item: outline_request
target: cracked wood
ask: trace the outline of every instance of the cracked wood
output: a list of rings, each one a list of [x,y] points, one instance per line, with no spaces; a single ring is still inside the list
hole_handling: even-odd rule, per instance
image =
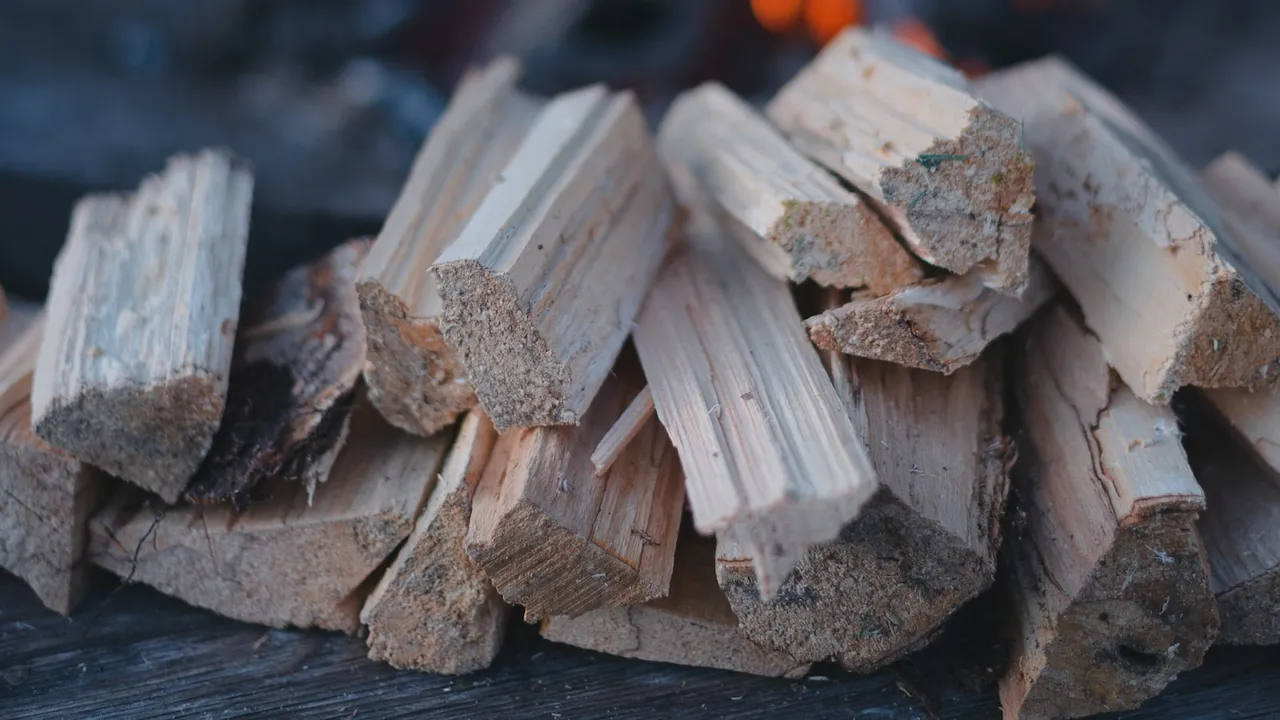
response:
[[[1018,371],[1018,403],[1027,440],[1020,444],[1015,486],[1020,501],[1013,514],[1016,535],[1007,542],[1014,642],[1009,669],[999,685],[1006,718],[1057,718],[1134,708],[1159,692],[1179,673],[1198,666],[1218,633],[1218,617],[1196,520],[1206,500],[1189,467],[1174,415],[1168,408],[1150,405],[1137,398],[1107,366],[1102,347],[1069,312],[1058,305],[1033,329]]]
[[[32,423],[37,436],[71,455],[161,496],[168,502],[176,501],[212,443],[224,409],[238,317],[253,179],[248,169],[238,160],[223,152],[205,151],[197,155],[172,157],[163,173],[146,179],[132,195],[90,195],[76,204],[67,241],[55,264],[47,308],[47,319],[31,395]]]
[[[1272,388],[1280,377],[1280,321],[1253,290],[1263,286],[1247,277],[1253,270],[1240,263],[1229,228],[1221,222],[1219,207],[1201,188],[1190,170],[1126,108],[1063,60],[1052,58],[1024,64],[983,78],[978,88],[997,106],[1025,122],[1027,144],[1037,158],[1038,222],[1045,226],[1034,245],[1081,306],[1087,327],[1099,337],[1113,366],[1138,397],[1165,405],[1180,386]]]
[[[390,423],[408,432],[428,436],[451,425],[459,415],[476,404],[476,396],[460,364],[456,349],[441,335],[440,324],[443,311],[438,285],[428,268],[455,239],[488,192],[500,181],[500,174],[533,123],[543,101],[515,90],[520,70],[517,62],[505,57],[464,76],[445,111],[431,131],[416,158],[407,180],[363,266],[357,283],[363,320],[368,330],[368,366],[364,373],[371,401]]]
[[[832,170],[874,201],[913,251],[925,261],[959,274],[977,270],[990,288],[1017,296],[1026,280],[1034,199],[1031,158],[1021,144],[1019,123],[982,102],[959,72],[882,34],[851,27],[829,43],[813,61],[777,93],[765,112],[800,150]]]
[[[443,301],[441,329],[446,340],[458,350],[461,364],[486,412],[498,428],[578,424],[630,333],[633,318],[668,247],[667,236],[675,210],[643,116],[632,93],[611,93],[602,86],[592,86],[551,99],[502,173],[503,181],[490,190],[460,234],[431,268]]]

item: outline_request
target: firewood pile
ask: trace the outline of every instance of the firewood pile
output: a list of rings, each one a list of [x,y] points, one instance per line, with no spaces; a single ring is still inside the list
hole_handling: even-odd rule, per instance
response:
[[[240,621],[361,634],[375,660],[434,673],[471,673],[494,660],[514,605],[551,640],[635,658],[794,678],[826,660],[868,673],[929,644],[957,608],[990,587],[1007,599],[1008,668],[999,689],[1007,718],[1074,717],[1135,707],[1202,660],[1209,645],[1280,643],[1280,212],[1280,191],[1242,156],[1228,153],[1197,175],[1116,99],[1059,58],[1033,61],[970,82],[952,68],[871,32],[848,29],[759,110],[716,83],[685,91],[652,133],[631,93],[593,86],[545,99],[518,90],[519,64],[504,58],[468,74],[424,145],[379,236],[345,244],[242,302],[241,284],[253,191],[253,169],[224,150],[177,157],[129,194],[87,196],[75,208],[44,308],[0,304],[0,565],[24,579],[52,611],[71,613],[94,566]]]

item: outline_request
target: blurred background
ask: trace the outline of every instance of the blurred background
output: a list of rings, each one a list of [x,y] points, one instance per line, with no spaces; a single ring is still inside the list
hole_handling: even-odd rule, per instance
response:
[[[1240,150],[1273,175],[1280,167],[1280,3],[1273,0],[3,0],[0,11],[0,283],[13,294],[41,298],[75,198],[89,191],[132,188],[173,153],[213,145],[228,146],[254,163],[257,183],[247,282],[252,286],[350,236],[376,232],[406,175],[415,151],[447,102],[451,89],[465,67],[501,53],[524,59],[526,89],[549,94],[597,81],[634,89],[654,123],[676,92],[707,79],[717,78],[751,100],[764,101],[844,25],[881,25],[900,38],[973,74],[1049,53],[1062,53],[1125,99],[1197,168],[1228,147]]]

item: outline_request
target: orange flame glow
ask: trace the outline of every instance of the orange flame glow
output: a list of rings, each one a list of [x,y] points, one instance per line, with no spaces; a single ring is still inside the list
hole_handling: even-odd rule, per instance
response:
[[[821,45],[833,39],[842,29],[851,25],[861,25],[864,21],[864,12],[862,0],[751,0],[752,12],[759,23],[769,31],[780,34],[788,32],[797,25],[802,18],[809,35]]]

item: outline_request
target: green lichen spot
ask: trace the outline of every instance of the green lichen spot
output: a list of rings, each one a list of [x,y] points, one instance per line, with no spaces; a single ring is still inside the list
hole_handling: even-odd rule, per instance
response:
[[[1002,184],[1004,180],[1004,174],[998,171],[993,175],[992,179],[993,183],[997,186]]]
[[[966,161],[969,157],[968,155],[946,154],[922,153],[917,158],[917,162],[924,167],[930,170],[935,170],[945,162]]]

